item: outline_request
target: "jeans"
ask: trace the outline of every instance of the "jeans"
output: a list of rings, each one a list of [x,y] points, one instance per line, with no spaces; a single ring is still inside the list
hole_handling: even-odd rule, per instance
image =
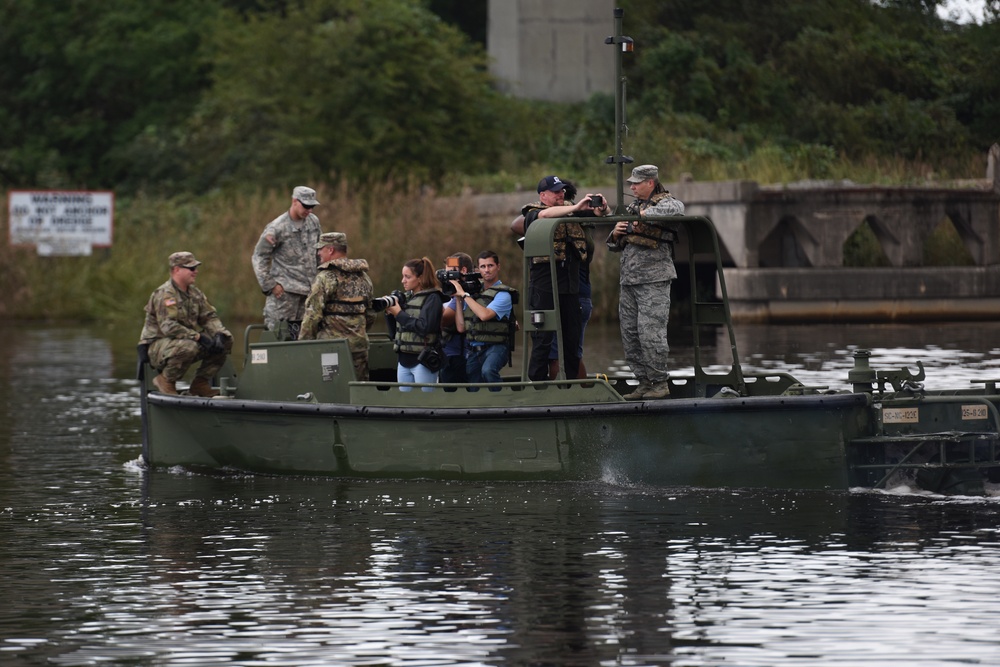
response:
[[[438,378],[438,374],[419,364],[410,369],[398,363],[397,368],[397,382],[437,383]],[[408,392],[412,390],[412,387],[400,387],[400,391]],[[431,387],[422,387],[422,391],[429,392],[435,389]]]
[[[468,382],[473,383],[485,382],[490,383],[498,383],[502,382],[500,372],[508,360],[508,350],[506,344],[501,343],[476,346],[470,346],[466,365],[466,371]],[[499,391],[499,388],[491,388],[491,391]]]

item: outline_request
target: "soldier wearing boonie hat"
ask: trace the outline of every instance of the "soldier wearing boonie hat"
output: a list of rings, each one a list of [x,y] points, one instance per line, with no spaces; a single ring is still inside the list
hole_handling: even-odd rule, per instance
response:
[[[188,391],[191,395],[205,397],[217,396],[219,392],[211,387],[211,380],[222,368],[233,344],[233,336],[224,326],[205,295],[194,285],[201,262],[190,252],[180,251],[171,254],[167,259],[171,278],[153,292],[145,308],[146,315],[139,346],[140,359],[160,372],[152,381],[154,387],[162,393],[177,394],[176,383],[196,361],[202,360]]]
[[[640,385],[633,391],[623,397],[628,400],[650,400],[669,397],[669,372],[666,363],[669,352],[667,329],[670,306],[670,286],[677,275],[673,260],[673,243],[676,237],[675,230],[665,223],[642,220],[646,216],[684,215],[684,204],[671,196],[658,180],[658,167],[652,163],[634,167],[627,181],[636,200],[627,207],[627,213],[639,216],[637,220],[617,222],[607,240],[609,251],[621,253],[619,314],[621,333],[626,359]]]
[[[315,189],[305,186],[297,186],[293,189],[290,208],[267,225],[261,235],[252,255],[252,263],[259,285],[266,298],[263,314],[268,330],[286,330],[285,339],[296,340],[304,312],[306,296],[309,292],[317,271],[316,246],[322,232],[317,217],[311,210],[319,204]]]

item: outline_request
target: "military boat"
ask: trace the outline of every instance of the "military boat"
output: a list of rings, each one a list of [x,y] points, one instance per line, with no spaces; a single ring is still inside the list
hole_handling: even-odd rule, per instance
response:
[[[156,371],[141,364],[142,457],[148,466],[266,474],[398,479],[603,481],[664,486],[757,487],[815,489],[884,488],[904,484],[939,493],[982,493],[988,483],[1000,482],[1000,418],[995,380],[978,387],[932,391],[924,388],[924,368],[875,369],[867,351],[855,351],[849,391],[805,386],[786,373],[743,373],[728,303],[717,230],[705,217],[646,218],[671,223],[678,231],[678,266],[687,265],[689,293],[672,295],[683,302],[693,336],[694,365],[689,374],[671,376],[669,398],[626,402],[627,380],[600,375],[575,380],[529,381],[526,356],[519,372],[498,385],[405,385],[433,391],[403,391],[395,378],[396,358],[389,338],[377,335],[371,340],[368,382],[355,378],[350,350],[345,340],[287,341],[254,324],[244,332],[244,366],[226,370],[214,383],[222,395],[212,398],[161,394],[150,384]],[[555,283],[553,236],[558,220],[538,219],[524,236],[524,286],[533,259],[549,256]],[[702,338],[722,327],[732,352],[729,369],[714,372],[704,364]],[[520,335],[527,350],[531,331],[559,331],[559,300],[551,310],[525,311]],[[618,211],[622,212],[623,165],[632,161],[621,150],[623,99],[620,85],[616,104],[617,152],[607,160],[617,166]],[[616,9],[614,44],[619,78],[621,53],[632,41],[621,34],[621,11]],[[715,293],[703,295],[697,267],[714,273]],[[596,226],[636,218],[618,214],[583,222]]]

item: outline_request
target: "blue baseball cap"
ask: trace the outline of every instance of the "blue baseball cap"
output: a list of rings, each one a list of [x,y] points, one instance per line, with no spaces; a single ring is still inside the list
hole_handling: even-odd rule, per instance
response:
[[[563,190],[569,185],[564,182],[557,176],[551,175],[552,176],[547,176],[539,181],[537,188],[537,192],[540,193],[544,191],[558,192]]]

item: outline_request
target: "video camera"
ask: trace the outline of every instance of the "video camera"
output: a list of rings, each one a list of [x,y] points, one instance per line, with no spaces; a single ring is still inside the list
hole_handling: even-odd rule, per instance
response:
[[[402,307],[404,307],[406,302],[406,293],[400,290],[393,290],[389,295],[376,298],[372,300],[371,305],[373,311],[380,312],[397,303]]]
[[[464,292],[472,294],[477,294],[481,292],[483,288],[483,284],[481,278],[481,274],[477,272],[462,273],[459,267],[459,262],[458,258],[447,258],[447,267],[436,271],[436,276],[442,287],[442,292],[445,296],[450,297],[455,295],[457,291],[450,281],[455,280],[461,285]]]
[[[457,293],[457,289],[449,282],[453,280],[457,281],[465,292],[472,294],[477,294],[481,292],[483,288],[483,284],[481,278],[481,274],[477,272],[462,273],[456,269],[439,269],[436,273],[437,278],[442,286],[442,293],[446,296],[450,297]]]

